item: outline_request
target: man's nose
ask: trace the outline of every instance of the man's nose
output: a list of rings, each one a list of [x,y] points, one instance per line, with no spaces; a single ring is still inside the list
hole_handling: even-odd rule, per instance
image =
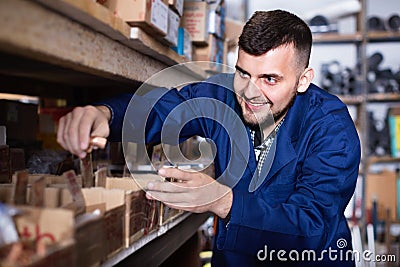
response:
[[[254,80],[250,80],[248,83],[247,88],[245,90],[245,94],[246,98],[251,99],[258,98],[262,96],[262,95],[261,91]]]

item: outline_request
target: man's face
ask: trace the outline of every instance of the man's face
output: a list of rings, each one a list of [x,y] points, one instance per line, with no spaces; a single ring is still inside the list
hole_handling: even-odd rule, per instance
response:
[[[264,128],[270,126],[273,118],[276,124],[282,118],[293,103],[296,95],[299,78],[299,71],[296,63],[295,51],[292,45],[287,45],[271,50],[260,56],[253,56],[239,49],[238,60],[236,65],[236,69],[234,81],[234,87],[238,101],[241,107],[245,123],[253,127],[260,125]]]

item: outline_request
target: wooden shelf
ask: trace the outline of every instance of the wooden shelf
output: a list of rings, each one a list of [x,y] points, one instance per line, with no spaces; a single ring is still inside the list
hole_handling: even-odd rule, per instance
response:
[[[367,34],[367,38],[369,42],[396,42],[400,41],[400,32],[388,31],[375,31],[373,32],[368,32]]]
[[[313,42],[316,44],[329,44],[348,43],[358,43],[362,41],[362,36],[360,33],[350,34],[327,33],[326,33],[320,33],[316,34],[313,34]]]
[[[110,259],[102,264],[102,266],[113,266],[122,261],[127,262],[123,265],[136,266],[158,266],[166,259],[197,231],[200,226],[212,215],[208,213],[198,214],[185,213],[185,214],[161,227],[158,231],[151,233],[132,244],[130,247],[123,250],[118,253]]]
[[[93,1],[69,0],[37,0],[37,1],[58,12],[60,12],[66,16],[73,19],[82,24],[87,26],[96,31],[100,32],[114,40],[118,41],[142,54],[152,57],[156,60],[170,66],[187,62],[186,58],[181,56],[164,44],[162,38],[156,39],[138,27],[131,27],[125,22],[103,6]],[[204,78],[207,74],[202,70],[189,65],[187,74],[192,75],[198,78]]]
[[[400,101],[400,94],[396,93],[375,93],[373,94],[368,94],[367,99],[370,102],[385,102],[396,101]]]
[[[105,79],[131,85],[133,81],[144,82],[153,75],[176,63],[182,63],[186,60],[139,29],[132,28],[104,7],[92,1],[68,0],[42,0],[34,1],[12,0],[5,0],[0,2],[0,23],[4,26],[0,27],[0,53],[24,58],[40,64],[46,63],[50,67],[60,68],[68,71],[69,77],[85,75],[90,75],[94,81],[96,77],[101,80],[96,84],[102,84]],[[195,77],[197,79],[206,77],[203,71],[194,69],[185,69],[181,76]],[[34,75],[36,80],[48,79],[48,73],[41,73],[39,68],[31,68],[37,71]],[[7,73],[7,77],[28,78],[23,76],[18,76],[12,73]],[[64,81],[54,81],[63,85]],[[159,86],[165,84],[153,84]],[[25,16],[20,14],[30,14]]]
[[[395,158],[388,156],[379,157],[373,156],[368,158],[368,164],[372,164],[381,163],[398,163],[400,162],[400,158]]]
[[[361,95],[352,96],[348,95],[338,95],[338,96],[345,104],[350,105],[359,105],[363,103],[365,98]]]

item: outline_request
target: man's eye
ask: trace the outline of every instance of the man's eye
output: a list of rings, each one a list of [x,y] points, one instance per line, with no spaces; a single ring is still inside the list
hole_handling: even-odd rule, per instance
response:
[[[265,80],[264,81],[267,83],[272,84],[276,84],[277,83],[277,79],[272,77],[267,77],[263,79]]]
[[[249,78],[249,75],[240,71],[238,71],[240,77],[243,78]]]

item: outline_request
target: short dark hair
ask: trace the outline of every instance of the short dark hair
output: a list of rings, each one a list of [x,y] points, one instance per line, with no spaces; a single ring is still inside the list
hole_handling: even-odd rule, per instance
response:
[[[304,68],[308,67],[310,57],[312,41],[312,35],[310,29],[306,23],[297,16],[289,12],[281,10],[273,10],[271,11],[256,11],[248,21],[247,21],[239,38],[239,48],[250,55],[258,56],[263,54],[282,45],[288,45],[292,44],[295,48],[297,53],[297,65]]]

